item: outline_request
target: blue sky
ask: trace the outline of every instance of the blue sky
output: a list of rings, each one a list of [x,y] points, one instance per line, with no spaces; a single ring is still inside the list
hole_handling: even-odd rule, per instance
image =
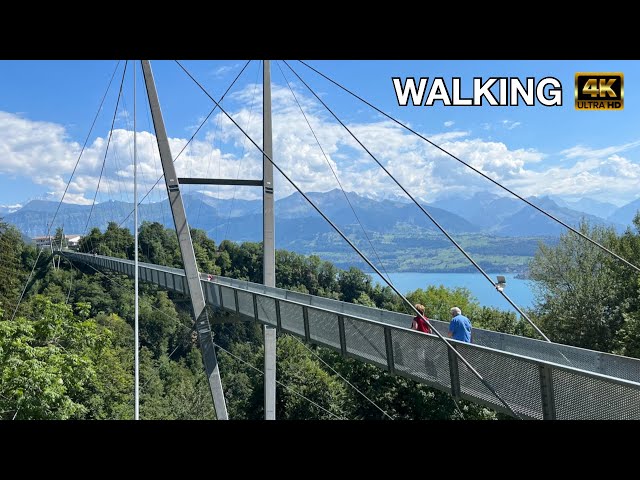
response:
[[[315,67],[515,191],[526,196],[554,194],[574,200],[586,196],[620,205],[637,199],[640,181],[640,98],[634,86],[640,85],[640,61],[320,61],[308,60]],[[113,61],[0,61],[0,206],[16,206],[36,197],[59,201],[117,61]],[[373,197],[396,197],[401,192],[282,62],[272,62],[274,125],[274,160],[306,191],[329,191],[338,185],[327,163],[331,165],[345,189]],[[428,202],[444,195],[469,194],[482,189],[501,194],[499,189],[294,61],[289,63],[385,165],[416,196]],[[460,77],[464,96],[471,91],[473,77],[556,77],[563,85],[563,105],[555,107],[536,106],[494,107],[398,106],[391,77],[443,77],[449,86],[453,77]],[[215,112],[176,164],[179,175],[233,178],[260,178],[261,154],[220,114]],[[153,61],[153,67],[172,150],[175,156],[214,105],[173,61]],[[130,61],[97,201],[132,200],[132,145],[133,79]],[[68,193],[65,202],[90,204],[95,194],[123,68],[121,63]],[[576,72],[622,72],[625,76],[625,108],[621,111],[575,111],[574,106],[574,76]],[[251,62],[224,102],[224,108],[261,144],[261,74],[259,62]],[[142,193],[146,192],[159,176],[159,161],[138,64],[138,133]],[[186,68],[218,99],[247,61],[202,61],[183,61]],[[259,189],[208,186],[206,193],[227,198],[259,198]],[[284,72],[325,153],[325,159],[280,70]],[[276,177],[276,193],[279,198],[294,191],[282,178]],[[165,196],[163,184],[147,200],[158,201]],[[186,185],[187,192],[204,188]]]

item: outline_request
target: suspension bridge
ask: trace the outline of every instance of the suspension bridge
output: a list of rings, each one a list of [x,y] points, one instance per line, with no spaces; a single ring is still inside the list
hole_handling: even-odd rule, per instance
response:
[[[640,419],[640,360],[551,342],[502,289],[496,289],[535,330],[542,340],[521,337],[474,328],[472,345],[447,338],[447,323],[430,319],[432,335],[410,330],[412,315],[403,314],[291,291],[275,287],[274,196],[273,172],[275,168],[338,234],[391,288],[415,312],[414,307],[377,267],[291,179],[278,165],[272,146],[270,61],[263,62],[263,144],[259,145],[179,61],[179,66],[213,102],[215,108],[222,112],[260,152],[263,158],[263,178],[259,180],[233,180],[179,177],[174,164],[150,62],[142,60],[142,70],[170,207],[183,261],[184,269],[138,262],[129,260],[66,250],[57,251],[71,261],[86,264],[96,272],[111,270],[151,283],[189,298],[211,392],[218,419],[228,419],[211,324],[243,321],[263,324],[265,351],[265,419],[275,419],[275,340],[277,331],[287,332],[305,342],[329,348],[346,357],[373,364],[393,374],[414,380],[447,393],[457,400],[468,400],[521,419]],[[209,274],[198,269],[180,187],[188,184],[211,185],[239,185],[261,187],[263,196],[263,283],[259,284]],[[380,167],[490,283],[494,283],[478,264],[388,170],[289,64],[284,62],[287,67]],[[633,268],[637,267],[445,150],[307,64],[302,63],[398,124],[542,213]]]

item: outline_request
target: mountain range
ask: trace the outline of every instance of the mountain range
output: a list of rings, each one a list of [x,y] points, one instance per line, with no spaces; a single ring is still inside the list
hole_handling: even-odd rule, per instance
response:
[[[451,245],[438,228],[415,204],[393,199],[375,200],[352,193],[346,193],[351,205],[346,201],[344,192],[338,189],[327,192],[306,194],[356,245],[369,247],[369,241],[380,249],[389,260],[399,264],[400,249],[407,255],[423,255],[426,239],[430,249],[447,249]],[[500,246],[499,238],[515,242],[519,239],[556,238],[567,230],[563,226],[516,198],[503,197],[487,192],[479,192],[468,198],[443,197],[423,207],[441,227],[455,238],[484,239],[481,243],[485,249],[487,242]],[[188,219],[191,226],[205,230],[217,243],[226,238],[236,241],[260,241],[262,236],[262,200],[220,199],[199,193],[190,193],[183,196]],[[350,249],[333,229],[307,202],[298,192],[275,202],[276,246],[306,254],[320,252],[342,255]],[[563,222],[575,227],[583,218],[594,224],[612,227],[621,232],[631,225],[633,217],[640,207],[640,199],[620,207],[586,198],[579,201],[570,201],[547,196],[527,198],[531,202]],[[95,205],[87,223],[91,206],[62,203],[57,214],[54,227],[63,226],[65,233],[84,234],[95,225],[103,231],[111,220],[129,228],[133,228],[132,203],[109,201]],[[11,213],[0,213],[6,222],[14,224],[28,237],[45,235],[47,227],[58,207],[58,202],[33,200]],[[139,220],[157,222],[173,228],[170,206],[166,201],[142,204],[139,209]],[[519,252],[530,257],[535,251]],[[534,250],[536,242],[526,242]]]
[[[442,227],[454,233],[480,233],[499,236],[557,236],[565,230],[563,226],[516,198],[503,197],[487,192],[479,192],[470,197],[444,197],[423,206]],[[429,232],[439,231],[414,203],[396,200],[374,200],[350,192],[346,194],[351,205],[346,200],[342,191],[336,189],[323,193],[313,192],[306,195],[333,221],[340,226],[357,224],[356,215],[367,231],[407,230],[419,227]],[[261,217],[261,200],[220,199],[199,193],[191,193],[183,196],[186,210],[191,225],[205,230],[216,239],[228,230],[240,232],[239,241],[257,239],[251,232],[257,228],[261,233],[261,224],[256,226],[254,220]],[[583,217],[592,224],[615,227],[619,232],[631,225],[633,217],[640,208],[640,198],[618,208],[614,205],[586,198],[576,201],[567,201],[557,197],[543,196],[526,199],[574,228]],[[87,220],[91,206],[62,203],[56,218],[56,226],[64,225],[67,232],[84,233],[87,227],[97,226],[103,230],[109,221],[114,220],[120,223],[131,213],[133,205],[127,202],[108,201],[95,205],[88,225]],[[44,235],[48,224],[58,207],[58,201],[33,200],[18,208],[1,206],[0,213],[6,221],[15,225],[28,236]],[[301,230],[305,230],[304,222],[320,216],[298,192],[275,202],[276,220],[286,226],[288,220],[304,220]],[[167,201],[141,204],[140,215],[141,220],[156,221],[171,227],[170,210]],[[132,223],[131,217],[125,224]]]

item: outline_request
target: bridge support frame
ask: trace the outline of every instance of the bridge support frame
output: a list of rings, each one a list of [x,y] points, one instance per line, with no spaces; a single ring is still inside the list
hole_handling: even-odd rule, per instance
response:
[[[226,406],[210,323],[205,306],[205,299],[196,262],[191,236],[179,187],[179,183],[174,164],[161,111],[152,71],[150,61],[142,60],[142,69],[162,165],[170,205],[183,261],[188,290],[192,305],[197,333],[216,413],[216,417],[220,420],[227,420],[228,416]]]

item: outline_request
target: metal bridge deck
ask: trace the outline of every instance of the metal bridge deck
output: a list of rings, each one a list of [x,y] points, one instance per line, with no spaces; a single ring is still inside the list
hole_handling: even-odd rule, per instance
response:
[[[394,374],[409,378],[464,399],[488,406],[498,411],[510,413],[488,389],[456,357],[437,336],[410,330],[412,316],[218,276],[208,282],[208,275],[200,274],[208,305],[244,319],[274,326],[308,342],[330,348],[346,356],[374,364]],[[522,417],[532,419],[640,419],[640,360],[611,354],[474,328],[472,345],[451,340],[457,349],[509,404]],[[139,263],[139,279],[188,295],[188,290],[183,269]],[[113,270],[130,276],[134,276],[134,261],[63,251],[71,260]],[[446,337],[448,323],[432,320],[432,324]]]

